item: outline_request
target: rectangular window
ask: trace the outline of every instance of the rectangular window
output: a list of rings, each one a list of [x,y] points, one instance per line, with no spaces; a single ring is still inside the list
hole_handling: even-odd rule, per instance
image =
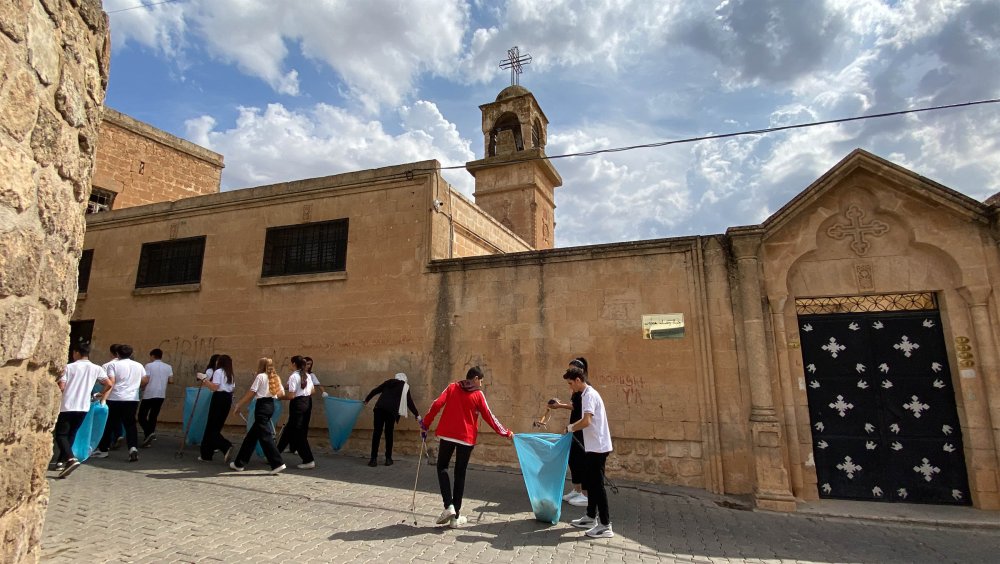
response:
[[[97,213],[110,210],[112,208],[116,193],[111,191],[102,189],[97,187],[92,187],[86,211],[87,214]]]
[[[200,283],[206,237],[201,236],[190,238],[142,244],[140,259],[135,288],[143,288]]]
[[[93,255],[93,249],[85,249],[82,253],[78,268],[78,292],[82,293],[87,292],[91,270],[91,267]]]
[[[348,218],[289,226],[269,228],[266,235],[261,278],[268,277],[301,274],[344,271],[346,267],[346,258],[348,227]]]

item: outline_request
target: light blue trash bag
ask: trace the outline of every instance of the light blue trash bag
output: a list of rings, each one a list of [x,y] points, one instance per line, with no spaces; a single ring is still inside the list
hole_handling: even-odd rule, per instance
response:
[[[209,408],[213,391],[205,387],[187,387],[185,390],[185,396],[183,412],[183,424],[187,430],[186,445],[199,445],[202,441],[207,421]],[[197,409],[194,413],[192,419],[192,410]],[[197,406],[194,405],[197,397]],[[201,390],[200,397],[197,393]]]
[[[529,433],[531,434],[515,434],[513,439],[532,509],[537,520],[554,524],[558,523],[561,515],[562,495],[573,434]]]
[[[84,462],[89,458],[91,453],[97,446],[103,435],[108,417],[108,410],[107,406],[99,402],[92,402],[90,408],[81,425],[74,440],[72,447],[73,454],[80,462]]]
[[[338,450],[346,443],[352,432],[357,419],[365,404],[361,401],[331,396],[324,398],[324,405],[327,422],[330,444],[334,451]]]
[[[278,439],[277,432],[278,432],[277,423],[280,419],[283,407],[281,402],[276,400],[275,403],[275,408],[271,417],[272,427],[274,434],[274,438],[273,439],[276,445]],[[255,420],[255,413],[256,397],[250,403],[248,409],[249,411],[246,428],[248,432]],[[259,440],[255,448],[255,453],[260,458],[265,458],[263,451],[259,442]]]

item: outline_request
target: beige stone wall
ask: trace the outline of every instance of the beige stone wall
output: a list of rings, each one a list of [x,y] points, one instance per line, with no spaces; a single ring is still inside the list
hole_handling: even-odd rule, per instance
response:
[[[434,258],[455,258],[486,255],[501,253],[519,252],[532,250],[530,246],[492,216],[468,200],[458,192],[451,191],[451,201],[452,207],[450,211],[446,209],[441,211],[446,214],[450,213],[450,219],[453,223],[453,247],[450,255],[437,256]]]
[[[0,562],[36,561],[48,492],[45,470],[52,453],[51,432],[59,407],[59,391],[54,382],[67,360],[69,321],[76,299],[76,270],[84,231],[83,207],[88,197],[101,106],[106,88],[109,56],[108,23],[97,0],[73,2],[9,0],[0,4],[0,257],[0,432],[0,538]]]
[[[223,160],[222,156],[125,115],[110,108],[105,108],[97,145],[97,163],[93,179],[93,186],[117,193],[112,210],[215,193],[219,192]]]

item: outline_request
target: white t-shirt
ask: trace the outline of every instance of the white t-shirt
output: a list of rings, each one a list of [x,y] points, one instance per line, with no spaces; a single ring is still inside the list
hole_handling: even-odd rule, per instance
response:
[[[584,447],[586,452],[603,453],[613,451],[612,442],[603,400],[598,392],[592,387],[588,385],[582,393],[582,414],[592,414],[590,425],[582,430],[584,438]]]
[[[110,369],[118,360],[117,358],[113,358],[113,359],[107,362],[101,366],[101,367],[107,375],[111,375]]]
[[[307,378],[305,388],[302,388],[300,384],[301,379],[300,372],[296,371],[289,378],[287,384],[287,388],[289,392],[294,393],[294,397],[310,396],[313,392],[314,386],[312,379],[314,376],[310,374],[311,378]]]
[[[161,398],[165,398],[165,394],[168,383],[173,374],[171,366],[158,359],[145,365],[145,369],[149,379],[148,383],[143,392],[143,399]]]
[[[108,378],[102,367],[97,365],[86,359],[81,359],[66,365],[64,372],[59,381],[65,384],[60,406],[60,412],[88,412],[91,404],[91,393],[97,381],[107,382]]]
[[[235,377],[232,383],[227,383],[225,370],[221,368],[217,368],[211,372],[208,379],[214,384],[218,385],[218,391],[227,392],[233,392],[235,385]]]
[[[114,386],[107,400],[118,401],[139,401],[139,393],[142,376],[146,376],[145,368],[139,363],[130,359],[120,359],[113,363],[109,369],[108,375],[114,378]]]
[[[250,388],[251,391],[255,392],[255,397],[259,399],[268,397],[275,398],[279,396],[271,394],[269,390],[268,375],[265,373],[259,373],[256,377]],[[279,395],[284,395],[284,388],[281,388]]]
[[[318,386],[322,385],[319,380],[314,373],[309,373],[309,377],[313,386]]]

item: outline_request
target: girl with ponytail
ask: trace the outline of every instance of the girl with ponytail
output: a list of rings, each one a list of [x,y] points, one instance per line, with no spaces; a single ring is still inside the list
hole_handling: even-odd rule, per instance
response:
[[[251,399],[256,398],[253,424],[248,430],[234,461],[229,466],[236,471],[243,471],[259,442],[273,474],[281,473],[286,467],[274,443],[274,428],[271,420],[277,403],[285,394],[280,378],[274,368],[273,360],[269,358],[262,358],[258,361],[257,374],[249,390],[236,404],[233,409],[234,414],[238,413]]]
[[[221,434],[232,403],[232,394],[234,390],[234,374],[231,356],[223,354],[218,356],[214,355],[205,374],[198,374],[198,378],[204,382],[204,386],[213,392],[211,398],[204,434],[201,445],[199,460],[210,461],[217,450],[225,453],[224,462],[230,458],[233,445]]]
[[[288,377],[288,386],[283,398],[290,400],[288,420],[279,439],[278,450],[283,452],[285,445],[290,444],[293,452],[301,456],[303,462],[296,467],[303,469],[311,469],[315,467],[315,461],[308,440],[309,420],[312,404],[311,396],[314,388],[308,369],[308,363],[304,357],[296,356],[292,358],[296,371]]]

